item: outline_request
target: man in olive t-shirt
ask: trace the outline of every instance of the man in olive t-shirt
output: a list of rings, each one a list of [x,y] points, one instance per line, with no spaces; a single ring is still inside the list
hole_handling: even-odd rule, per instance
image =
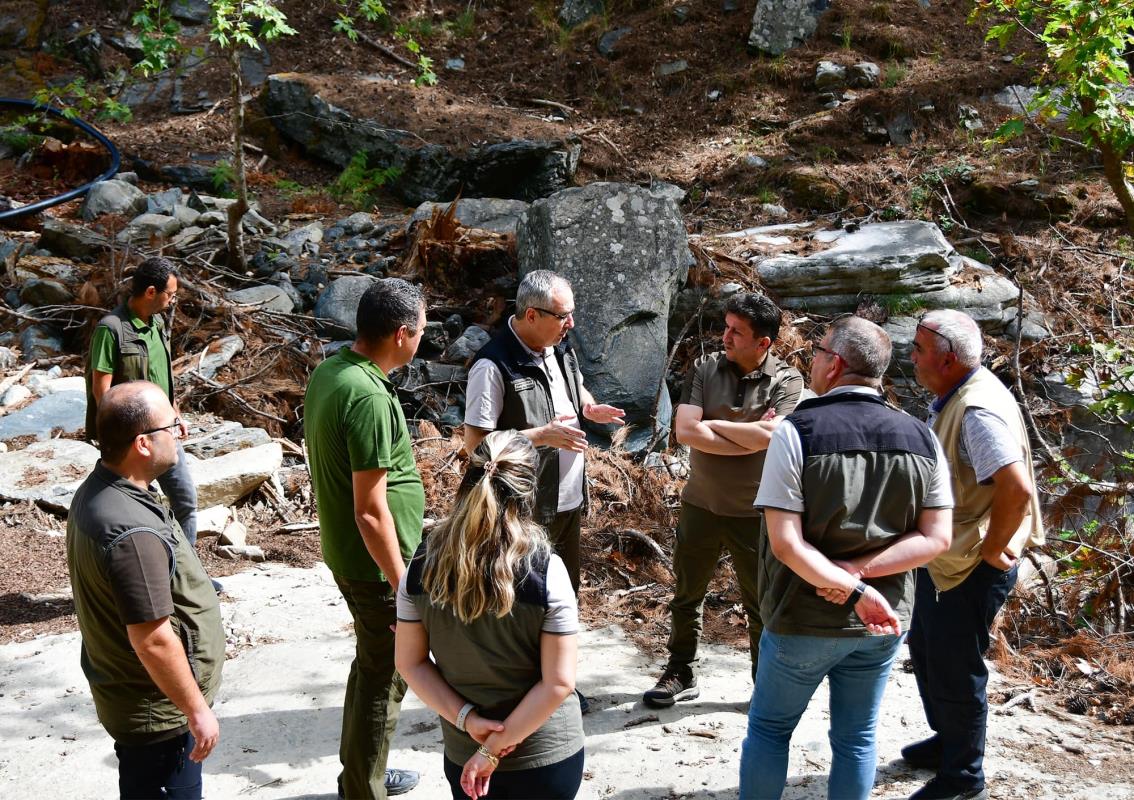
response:
[[[724,353],[701,358],[693,367],[676,411],[675,430],[677,440],[691,448],[690,477],[683,493],[674,551],[675,590],[671,605],[671,632],[667,645],[671,655],[661,679],[642,697],[647,705],[664,707],[700,696],[692,666],[696,658],[701,629],[704,597],[723,548],[730,552],[748,622],[753,676],[757,666],[762,629],[757,588],[759,513],[752,505],[759,485],[768,441],[780,420],[795,408],[803,386],[800,372],[776,359],[769,351],[780,330],[781,310],[762,294],[736,294],[725,305]]]
[[[347,683],[340,748],[339,795],[346,798],[382,798],[411,790],[418,780],[417,772],[385,768],[406,684],[394,669],[395,596],[406,566],[420,543],[425,493],[414,460],[408,427],[388,372],[412,361],[425,327],[424,301],[419,289],[401,279],[384,279],[374,284],[362,295],[356,316],[357,340],[319,365],[311,376],[305,399],[304,423],[310,473],[315,492],[324,559],[343,595],[354,620],[356,652]]]

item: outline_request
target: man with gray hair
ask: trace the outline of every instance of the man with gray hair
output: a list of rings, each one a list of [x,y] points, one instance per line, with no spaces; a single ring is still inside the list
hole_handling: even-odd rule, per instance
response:
[[[955,503],[952,547],[916,573],[916,598],[909,645],[920,694],[933,737],[902,748],[902,757],[912,765],[936,771],[936,776],[912,796],[917,800],[976,799],[987,797],[983,767],[987,716],[987,668],[982,657],[988,646],[992,622],[1017,580],[1017,562],[1026,547],[1042,544],[1044,537],[1032,465],[1032,456],[1022,414],[1014,397],[991,372],[980,366],[982,339],[978,325],[967,315],[951,309],[928,312],[917,326],[912,355],[917,381],[937,397],[931,406],[929,422],[941,441],[951,468]]]
[[[876,325],[856,316],[833,322],[822,341],[812,346],[811,387],[819,397],[801,402],[772,435],[755,504],[764,510],[768,537],[762,544],[761,614],[764,625],[759,662],[740,767],[741,798],[780,798],[786,781],[790,739],[817,686],[829,678],[832,761],[827,796],[863,800],[871,794],[876,767],[875,728],[883,691],[910,615],[913,596],[912,571],[948,548],[952,501],[947,466],[940,446],[927,425],[888,405],[878,391],[892,352],[888,335]]]

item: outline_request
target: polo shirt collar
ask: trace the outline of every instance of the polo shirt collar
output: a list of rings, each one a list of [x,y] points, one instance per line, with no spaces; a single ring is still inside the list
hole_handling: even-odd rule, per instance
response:
[[[392,388],[393,384],[380,367],[372,360],[356,352],[349,346],[344,346],[337,352],[344,360],[359,366],[371,373],[380,380],[387,386]]]
[[[880,391],[874,387],[858,385],[844,385],[832,389],[821,396],[826,397],[834,396],[840,394],[848,394],[852,393],[861,394],[866,394],[876,396],[881,396]]]
[[[150,323],[146,323],[127,306],[127,313],[129,314],[130,322],[136,330],[148,330],[153,322],[152,316]]]
[[[979,365],[969,373],[951,389],[944,395],[936,399],[931,403],[930,408],[931,412],[935,414],[939,413],[962,386],[976,374],[980,369]]]
[[[777,373],[779,366],[778,362],[769,350],[761,365],[747,374],[740,374],[737,363],[725,359],[733,373],[741,380],[756,380],[763,376],[767,376],[774,377]]]
[[[508,320],[508,327],[510,331],[522,348],[534,358],[545,359],[553,354],[554,348],[550,346],[541,351],[534,350],[528,346],[526,344],[515,330],[514,325],[514,314]]]

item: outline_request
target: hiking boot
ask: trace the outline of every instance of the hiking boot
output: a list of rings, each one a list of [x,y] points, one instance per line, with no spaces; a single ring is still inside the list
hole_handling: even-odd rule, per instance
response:
[[[934,778],[928,782],[920,789],[910,796],[909,800],[988,800],[988,793],[984,787],[961,790],[951,787],[944,782]]]
[[[387,796],[401,795],[410,791],[418,785],[421,776],[417,771],[403,769],[387,768],[385,772],[384,783]]]
[[[901,749],[901,758],[910,765],[916,768],[937,771],[941,765],[942,749],[939,737],[935,735],[924,740],[906,746]]]
[[[667,668],[653,689],[644,693],[643,700],[647,706],[656,707],[671,707],[678,701],[691,700],[699,696],[699,690],[696,679],[690,671],[683,673]]]

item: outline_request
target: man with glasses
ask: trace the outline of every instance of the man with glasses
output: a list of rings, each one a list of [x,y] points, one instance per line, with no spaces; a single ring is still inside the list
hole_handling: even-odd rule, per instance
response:
[[[675,580],[674,596],[669,605],[672,617],[668,647],[670,655],[663,675],[643,697],[645,704],[659,708],[700,696],[692,666],[696,660],[706,591],[724,548],[730,553],[748,623],[753,680],[759,659],[759,643],[762,630],[757,586],[760,513],[753,505],[763,469],[766,447],[779,422],[797,406],[804,381],[798,371],[769,352],[780,331],[781,310],[765,296],[753,293],[732,295],[725,304],[724,352],[701,357],[689,372],[675,416],[676,440],[690,447],[690,477],[684,488],[673,557]]]
[[[761,614],[764,624],[760,659],[741,759],[740,796],[746,798],[780,798],[785,784],[791,735],[817,686],[827,677],[830,688],[832,766],[828,781],[828,797],[864,800],[870,796],[876,769],[875,728],[883,691],[910,616],[913,593],[912,571],[948,548],[952,503],[947,465],[939,443],[925,424],[888,405],[880,393],[881,379],[892,357],[889,337],[879,326],[859,317],[846,317],[833,323],[813,352],[810,387],[819,397],[802,401],[772,436],[755,505],[764,511],[768,536],[762,544]]]
[[[130,381],[145,380],[160,386],[176,410],[169,330],[162,315],[174,302],[179,283],[173,263],[165,257],[151,257],[141,262],[133,273],[129,298],[101,319],[92,336],[86,368],[87,403],[86,434],[88,440],[98,440],[97,415],[102,398],[112,386]],[[197,493],[180,442],[177,442],[179,459],[156,480],[169,501],[174,514],[191,546],[195,545],[197,537],[196,523]],[[182,436],[188,433],[183,425]]]
[[[119,767],[119,795],[126,800],[161,797],[194,799],[202,797],[202,763],[219,741],[219,724],[210,707],[220,684],[225,642],[217,596],[195,553],[172,516],[151,490],[151,483],[174,466],[181,453],[177,442],[183,428],[163,388],[143,380],[115,385],[102,394],[98,412],[100,460],[74,496],[68,516],[66,548],[74,601],[82,638],[81,665],[90,683],[99,721],[114,740]]]
[[[323,556],[352,615],[357,648],[346,685],[339,756],[342,767],[338,780],[338,795],[349,800],[379,800],[410,791],[419,781],[418,772],[385,767],[407,684],[394,667],[396,610],[395,597],[406,567],[421,541],[425,501],[423,483],[415,463],[410,434],[390,372],[411,362],[418,348],[427,322],[422,291],[403,279],[391,278],[377,281],[361,296],[356,315],[357,339],[321,363],[312,373],[306,393],[303,419],[309,469],[316,499]]]
[[[538,269],[527,274],[518,286],[515,313],[494,339],[477,353],[470,371],[466,394],[465,448],[470,453],[489,432],[500,429],[515,429],[536,444],[539,458],[535,518],[546,527],[553,546],[566,565],[574,590],[578,594],[581,566],[580,541],[581,521],[586,508],[584,458],[587,442],[579,416],[598,424],[623,424],[624,410],[596,402],[584,385],[577,358],[566,335],[574,326],[574,297],[570,283],[554,272]]]
[[[987,717],[987,668],[983,660],[993,620],[1017,581],[1017,562],[1026,547],[1044,543],[1044,536],[1032,465],[1032,455],[1022,414],[1014,397],[991,372],[980,366],[982,339],[979,327],[969,316],[956,310],[929,311],[917,326],[912,356],[917,381],[937,397],[931,405],[929,422],[940,439],[951,468],[955,501],[952,544],[948,551],[917,571],[916,599],[909,643],[914,670],[932,737],[903,748],[902,757],[914,766],[935,771],[936,776],[912,796],[918,800],[977,800],[987,797],[983,764]]]

